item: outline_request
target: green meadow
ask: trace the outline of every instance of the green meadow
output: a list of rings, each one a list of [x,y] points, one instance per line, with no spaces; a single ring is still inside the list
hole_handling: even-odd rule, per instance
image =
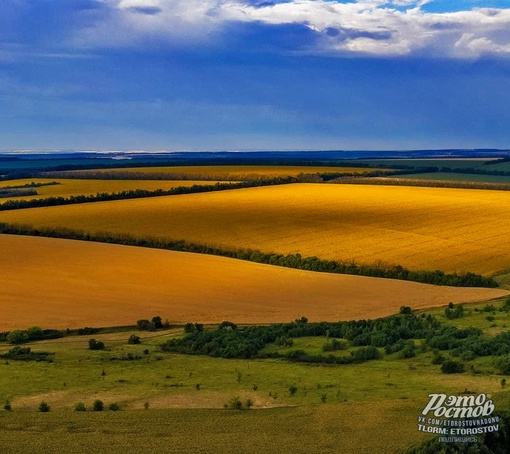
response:
[[[510,396],[492,357],[482,357],[466,361],[466,372],[459,374],[442,374],[438,364],[432,364],[433,352],[421,347],[423,340],[415,339],[417,355],[406,359],[397,353],[383,354],[381,359],[346,365],[308,364],[277,358],[255,359],[230,359],[162,352],[159,345],[170,339],[183,337],[184,333],[182,326],[166,330],[151,332],[130,329],[87,335],[69,335],[59,339],[22,344],[36,352],[51,352],[50,361],[23,361],[0,358],[0,403],[9,403],[11,410],[0,410],[0,445],[9,447],[7,452],[119,452],[144,450],[148,452],[182,452],[193,447],[193,452],[295,452],[390,453],[401,452],[428,437],[416,430],[417,418],[430,393],[490,393],[499,409],[509,408]],[[463,327],[474,326],[495,334],[508,323],[509,313],[501,310],[502,300],[489,304],[464,306],[463,316],[453,320],[446,317],[442,308],[430,311],[443,323]],[[268,345],[260,352],[285,354],[292,350],[302,350],[311,355],[322,354],[324,345],[333,342],[328,336],[294,338],[291,346]],[[105,350],[89,350],[89,338],[105,343]],[[331,353],[340,356],[349,355],[356,348],[347,345],[342,349]],[[104,412],[92,411],[95,400],[104,402]],[[0,345],[0,355],[8,352],[13,346],[3,341]],[[127,344],[132,333],[140,337],[141,344]],[[49,412],[41,413],[38,406],[44,401],[51,407]],[[77,403],[84,403],[86,412],[74,411]],[[234,401],[241,401],[241,409],[232,409]],[[109,410],[110,404],[118,404],[118,411]]]

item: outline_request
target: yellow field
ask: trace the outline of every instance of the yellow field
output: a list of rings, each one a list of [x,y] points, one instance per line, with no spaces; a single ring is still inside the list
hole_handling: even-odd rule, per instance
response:
[[[47,183],[55,181],[61,183],[57,185],[43,186],[34,188],[39,195],[2,198],[0,198],[0,204],[8,200],[23,200],[40,199],[50,197],[67,197],[81,195],[94,195],[98,193],[110,193],[140,189],[153,191],[159,189],[165,190],[180,186],[188,187],[196,184],[203,185],[209,183],[204,181],[180,180],[176,181],[166,180],[111,180],[89,179],[55,179],[35,178],[31,179],[27,179],[4,181],[0,183],[0,189],[9,186],[18,186],[33,183]],[[211,180],[210,184],[216,183]]]
[[[211,179],[219,178],[223,179],[240,180],[254,178],[274,177],[297,176],[301,174],[330,173],[357,173],[361,174],[373,171],[373,169],[366,168],[346,167],[297,166],[248,166],[237,165],[233,166],[180,166],[158,167],[121,168],[113,169],[100,169],[87,171],[92,173],[101,172],[125,172],[147,174],[164,174],[207,177]],[[73,174],[73,170],[65,173]]]
[[[305,315],[312,321],[326,320],[330,321],[380,317],[396,313],[402,305],[420,308],[445,305],[449,303],[479,301],[509,295],[507,291],[496,289],[475,289],[440,287],[403,281],[301,271],[211,256],[79,241],[7,235],[0,235],[0,273],[2,277],[0,331],[26,328],[33,325],[56,328],[123,325],[133,324],[139,319],[159,315],[174,322],[189,322],[216,323],[226,320],[242,323],[288,322]]]
[[[0,213],[0,222],[32,224],[36,226],[62,226],[93,231],[129,232],[134,234],[158,236],[232,249],[253,248],[266,252],[295,253],[328,259],[349,260],[370,264],[379,261],[402,265],[411,269],[442,270],[449,272],[471,271],[488,275],[510,269],[510,239],[508,223],[510,216],[510,192],[499,191],[437,188],[346,185],[293,184],[287,185],[175,196],[20,210]]]

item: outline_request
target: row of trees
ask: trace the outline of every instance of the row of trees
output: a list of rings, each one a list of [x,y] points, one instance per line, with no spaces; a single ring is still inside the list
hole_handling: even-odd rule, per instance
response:
[[[196,244],[162,238],[146,237],[139,237],[129,234],[119,234],[104,232],[92,233],[60,227],[54,228],[36,228],[29,225],[20,225],[0,223],[0,233],[40,236],[103,242],[135,246],[208,254],[291,268],[322,272],[399,279],[439,285],[470,287],[498,287],[497,281],[490,277],[486,277],[473,273],[455,274],[449,274],[439,270],[433,271],[411,271],[399,265],[388,267],[358,264],[353,261],[347,263],[320,259],[316,257],[303,257],[299,254],[270,254],[255,250],[227,250]]]
[[[276,177],[274,178],[265,178],[235,182],[227,182],[221,183],[186,186],[180,186],[165,190],[161,189],[153,190],[136,189],[110,193],[98,193],[94,195],[80,195],[65,197],[50,197],[38,199],[24,200],[10,200],[0,204],[0,211],[19,209],[66,205],[73,204],[121,200],[128,199],[178,195],[236,189],[253,187],[294,183],[298,181],[295,177]],[[8,191],[14,191],[13,188]]]
[[[56,339],[63,337],[63,335],[60,331],[51,329],[43,329],[34,325],[26,330],[15,330],[8,332],[0,332],[0,341],[5,341],[11,344],[21,344],[33,341]]]

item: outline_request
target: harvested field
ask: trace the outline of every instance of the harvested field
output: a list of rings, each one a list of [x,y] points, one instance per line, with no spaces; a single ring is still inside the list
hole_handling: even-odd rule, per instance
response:
[[[375,169],[351,167],[300,166],[286,166],[236,165],[234,166],[179,166],[157,167],[147,167],[104,169],[81,171],[76,172],[72,171],[64,172],[69,175],[86,173],[99,174],[123,173],[144,174],[167,174],[189,178],[195,176],[202,178],[215,179],[246,180],[244,179],[296,176],[300,174],[331,173],[357,173],[361,174],[373,171]]]
[[[0,204],[10,199],[15,200],[24,200],[41,199],[49,197],[66,197],[84,195],[94,195],[98,193],[112,193],[140,189],[153,191],[159,189],[166,190],[181,186],[189,187],[195,185],[203,185],[208,183],[201,181],[188,180],[184,181],[162,180],[125,180],[73,179],[32,178],[34,179],[27,179],[4,181],[0,183],[0,189],[9,186],[20,186],[31,183],[44,184],[55,182],[60,184],[35,187],[37,195],[24,196],[4,198],[0,199]],[[215,180],[209,183],[214,184]]]
[[[318,273],[276,267],[211,256],[79,241],[6,235],[0,235],[0,257],[2,316],[0,320],[0,331],[26,328],[33,325],[56,328],[92,326],[131,325],[139,319],[159,315],[173,322],[191,322],[214,323],[229,320],[239,323],[287,322],[306,315],[311,321],[374,318],[395,314],[403,304],[417,309],[462,302],[480,301],[507,295],[504,290],[440,287],[403,281]]]
[[[0,213],[0,222],[32,224],[36,226],[63,226],[75,229],[158,236],[228,249],[251,248],[270,253],[299,253],[305,256],[317,256],[321,258],[370,264],[398,264],[411,269],[440,270],[459,273],[468,271],[488,275],[510,269],[510,239],[508,224],[510,217],[510,191],[357,185],[293,184],[279,186],[254,188],[207,193],[43,208],[26,209]]]

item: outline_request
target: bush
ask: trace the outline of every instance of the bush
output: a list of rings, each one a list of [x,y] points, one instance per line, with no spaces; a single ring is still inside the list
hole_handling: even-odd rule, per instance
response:
[[[336,339],[332,339],[332,341],[327,343],[323,345],[322,350],[325,352],[334,351],[345,350],[348,346],[347,342],[338,340]]]
[[[154,326],[155,329],[162,329],[163,327],[163,325],[162,320],[160,316],[156,316],[152,318],[152,321],[151,321]]]
[[[465,366],[464,368],[464,363],[460,362],[461,361],[449,360],[444,360],[441,366],[441,371],[446,374],[459,373],[460,373],[464,372]]]
[[[144,319],[142,319],[137,321],[137,328],[142,331],[154,331],[155,329],[155,325],[151,321]]]
[[[448,307],[444,311],[446,318],[451,319],[455,319],[463,317],[464,313],[464,310],[462,304],[458,304],[456,307],[453,303],[449,303]]]
[[[80,402],[75,405],[75,411],[86,411],[86,408],[84,403],[82,402]]]
[[[397,357],[400,359],[406,359],[411,358],[416,356],[416,352],[414,346],[409,345],[405,345],[407,346],[399,352],[398,351]]]
[[[108,408],[111,411],[116,411],[120,410],[120,406],[116,403],[111,403]]]
[[[40,412],[49,412],[50,410],[50,406],[44,401],[43,401],[39,404],[39,408],[38,406]]]
[[[27,333],[29,340],[40,340],[44,338],[44,334],[42,329],[39,327],[35,326],[27,329],[26,333]]]
[[[134,345],[135,344],[141,344],[140,337],[134,334],[133,334],[129,337],[128,342],[128,344]]]
[[[14,330],[9,333],[6,338],[8,343],[13,344],[20,344],[25,343],[29,341],[29,337],[27,333],[25,331],[19,330]]]
[[[239,397],[240,396],[235,396],[230,399],[229,400],[224,406],[226,408],[240,410],[243,408],[243,405]]]
[[[502,355],[499,359],[498,357],[495,362],[497,367],[500,369],[500,373],[504,375],[510,375],[510,355],[508,354],[503,356]]]
[[[12,407],[9,400],[6,400],[5,404],[4,405],[4,410],[9,411],[13,410],[12,409]]]
[[[105,345],[104,343],[100,341],[96,341],[95,339],[90,339],[89,342],[89,349],[92,350],[103,350],[105,349]]]
[[[94,401],[93,406],[93,411],[103,411],[104,407],[104,403],[100,400],[98,399]]]

